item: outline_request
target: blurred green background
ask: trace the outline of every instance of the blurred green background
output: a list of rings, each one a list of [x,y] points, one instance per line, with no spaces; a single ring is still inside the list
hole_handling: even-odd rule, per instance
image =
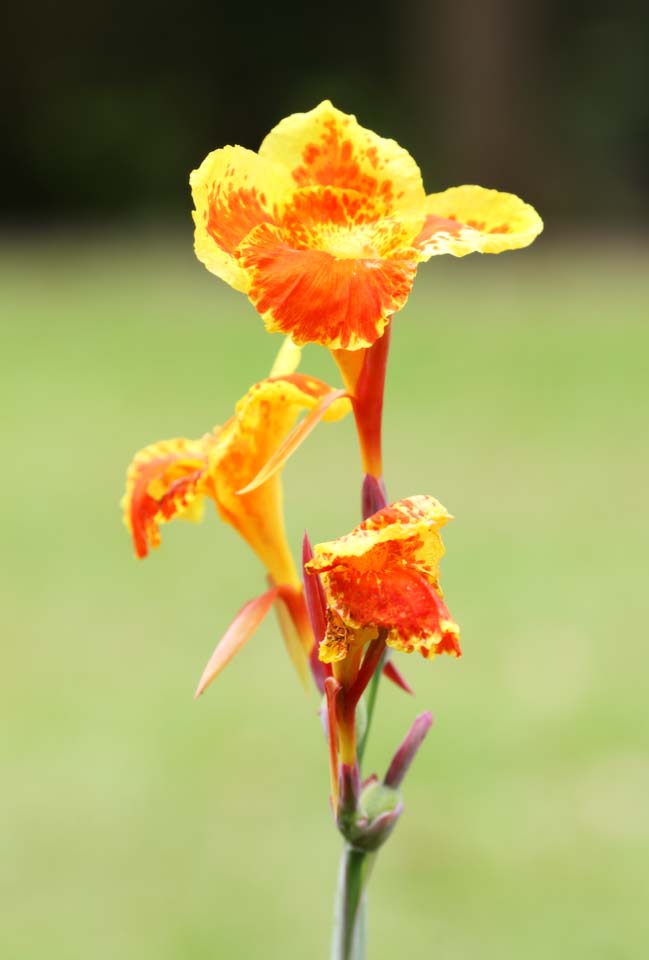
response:
[[[118,511],[126,464],[137,448],[162,437],[198,435],[229,416],[236,400],[269,369],[280,338],[268,337],[249,302],[208,274],[193,257],[186,175],[209,148],[235,140],[253,148],[278,118],[327,96],[384,135],[395,136],[419,158],[429,191],[467,180],[519,191],[546,215],[546,232],[530,250],[498,257],[436,258],[421,271],[408,305],[395,321],[385,420],[387,480],[392,497],[431,492],[457,517],[447,529],[443,579],[447,602],[463,630],[463,660],[400,658],[417,698],[383,684],[367,765],[381,773],[416,712],[432,708],[437,721],[406,783],[406,812],[371,879],[370,958],[525,960],[633,960],[646,956],[649,763],[647,616],[649,275],[647,269],[647,12],[636,4],[592,4],[583,19],[556,3],[411,3],[377,4],[369,26],[361,6],[348,5],[344,45],[338,22],[290,2],[271,15],[255,4],[229,14],[201,3],[185,8],[101,3],[84,11],[45,5],[34,30],[27,6],[10,12],[8,139],[1,161],[12,171],[0,240],[3,573],[0,610],[5,656],[1,679],[0,956],[30,960],[184,960],[327,957],[339,846],[328,809],[327,757],[314,698],[303,695],[271,621],[198,704],[192,691],[213,646],[241,604],[264,587],[263,572],[244,544],[210,512],[202,525],[172,524],[163,531],[163,547],[144,562],[136,562]],[[357,521],[360,474],[352,423],[320,426],[285,471],[289,532],[296,551],[305,525],[315,541],[344,533]],[[325,351],[308,348],[302,367],[336,383],[337,375]]]

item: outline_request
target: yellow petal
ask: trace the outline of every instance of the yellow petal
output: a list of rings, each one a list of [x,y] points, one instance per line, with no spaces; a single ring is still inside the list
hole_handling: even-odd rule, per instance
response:
[[[294,373],[298,369],[301,359],[302,349],[294,343],[290,336],[287,336],[278,352],[270,372],[270,377],[272,378]]]
[[[306,565],[309,572],[327,572],[340,563],[349,563],[366,568],[375,567],[379,570],[385,560],[384,551],[379,547],[408,542],[414,548],[411,552],[418,569],[436,580],[439,573],[439,562],[444,553],[444,548],[438,532],[452,517],[441,503],[431,496],[417,495],[396,502],[380,510],[356,527],[352,532],[333,541],[325,542],[315,546],[313,559]]]
[[[240,291],[246,292],[249,284],[246,273],[239,264],[234,254],[238,245],[252,229],[262,223],[272,223],[276,221],[278,206],[284,195],[293,185],[286,171],[251,151],[239,146],[228,146],[211,152],[199,167],[190,174],[190,182],[195,208],[193,214],[195,225],[195,253],[209,270]]]
[[[244,488],[238,491],[239,495],[245,495],[259,487],[280,470],[318,424],[327,414],[336,401],[346,396],[345,390],[334,390],[321,398],[317,404],[303,420],[290,432],[252,481]]]
[[[282,511],[282,495],[279,475],[275,474],[260,486],[241,496],[237,493],[249,484],[273,455],[293,426],[301,410],[314,408],[322,397],[332,389],[323,382],[296,372],[280,378],[267,379],[253,386],[237,404],[235,415],[222,429],[210,453],[208,473],[212,481],[215,499],[221,517],[235,528],[253,548],[277,583],[300,585],[286,541]],[[329,413],[342,415],[332,407]]]
[[[465,185],[427,196],[425,202],[426,222],[415,243],[422,251],[421,260],[438,254],[449,253],[455,256],[463,256],[472,252],[495,253],[521,248],[531,244],[543,229],[543,222],[534,208],[514,195],[473,185]]]
[[[384,212],[419,209],[423,203],[425,195],[419,168],[408,152],[392,140],[383,138],[359,125],[354,116],[339,111],[328,101],[324,101],[311,111],[292,115],[282,120],[265,138],[259,150],[259,156],[283,166],[289,171],[296,187],[331,186],[351,189],[381,201]]]

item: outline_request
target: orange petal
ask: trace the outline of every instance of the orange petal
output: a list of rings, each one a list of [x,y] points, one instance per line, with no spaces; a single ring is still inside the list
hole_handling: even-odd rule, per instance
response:
[[[286,168],[290,173],[295,185],[302,187],[314,185],[348,188],[381,201],[386,211],[418,209],[424,201],[424,191],[419,168],[408,152],[392,140],[383,138],[360,125],[354,116],[341,112],[328,101],[324,101],[311,111],[292,115],[282,120],[266,137],[259,150],[260,156]]]
[[[401,309],[407,301],[416,273],[416,255],[409,246],[402,257],[383,258],[379,255],[342,257],[323,249],[301,249],[291,245],[291,239],[279,228],[265,224],[253,230],[239,248],[241,263],[248,270],[250,278],[249,297],[264,320],[268,330],[289,334],[297,345],[315,341],[332,349],[341,348],[355,350],[371,345],[382,335],[392,314]]]
[[[126,491],[122,502],[125,523],[132,535],[136,554],[141,558],[147,555],[149,548],[157,548],[160,543],[159,525],[176,516],[196,520],[201,518],[203,494],[207,492],[205,472],[207,465],[207,454],[215,435],[208,435],[200,440],[177,438],[150,445],[137,453],[128,469]]]
[[[321,398],[317,404],[309,413],[286,437],[250,483],[238,491],[238,495],[245,495],[258,488],[280,470],[291,456],[298,448],[323,418],[331,406],[338,400],[347,396],[343,389],[338,389],[330,392]]]
[[[202,675],[195,693],[195,698],[199,697],[209,685],[252,636],[267,614],[279,594],[279,587],[274,587],[261,595],[247,602],[241,609],[223,636],[209,660]]]

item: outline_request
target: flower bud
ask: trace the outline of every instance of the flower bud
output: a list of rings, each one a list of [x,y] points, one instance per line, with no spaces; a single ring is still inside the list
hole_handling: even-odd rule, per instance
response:
[[[338,818],[338,828],[347,841],[353,848],[367,852],[376,850],[387,840],[403,810],[403,805],[398,791],[382,783],[375,778],[370,778],[362,789],[354,809],[350,809],[349,804],[340,808]],[[341,799],[346,791],[341,791]]]

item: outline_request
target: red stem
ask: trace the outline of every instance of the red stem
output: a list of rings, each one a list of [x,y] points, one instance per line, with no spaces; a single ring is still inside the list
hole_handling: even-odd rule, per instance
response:
[[[382,337],[367,349],[361,371],[355,388],[352,402],[365,472],[377,478],[382,477],[382,442],[381,431],[385,381],[390,340],[391,326],[388,324]]]
[[[355,708],[362,695],[373,675],[379,663],[385,648],[385,640],[383,635],[380,635],[370,643],[357,676],[352,685],[345,694],[345,704],[350,710]]]

